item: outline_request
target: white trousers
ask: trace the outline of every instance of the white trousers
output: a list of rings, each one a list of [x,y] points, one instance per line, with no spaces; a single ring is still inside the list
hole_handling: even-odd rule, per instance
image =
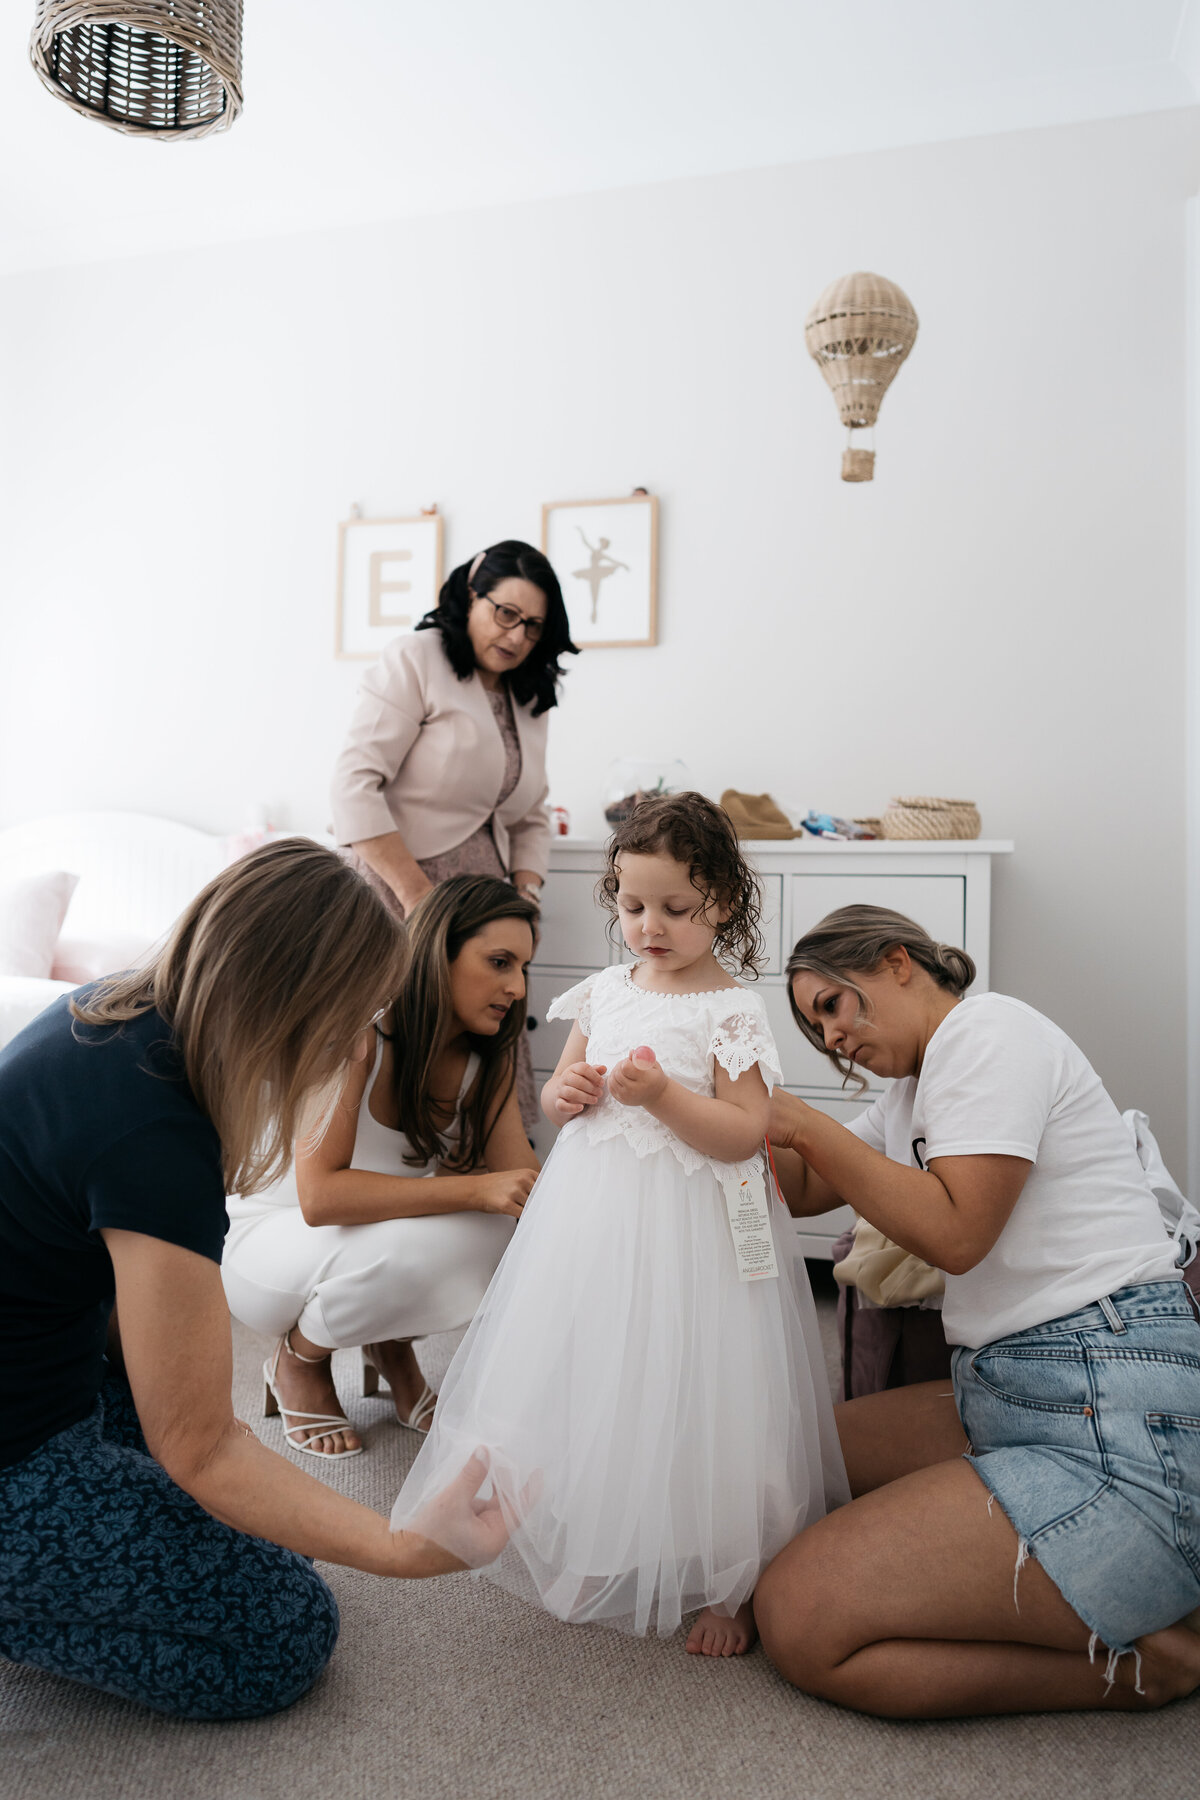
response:
[[[255,1200],[229,1200],[231,1225],[221,1267],[230,1312],[251,1330],[275,1338],[295,1326],[314,1344],[340,1349],[395,1339],[416,1338],[465,1326],[473,1317],[512,1235],[516,1220],[502,1215],[467,1212],[405,1218],[345,1226],[309,1226],[298,1206],[263,1205]]]

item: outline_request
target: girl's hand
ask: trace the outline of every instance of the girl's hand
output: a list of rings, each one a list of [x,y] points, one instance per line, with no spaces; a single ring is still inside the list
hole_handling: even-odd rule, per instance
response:
[[[511,1170],[481,1174],[478,1178],[477,1200],[474,1210],[520,1218],[525,1200],[538,1176],[538,1170],[533,1168],[520,1168]]]
[[[640,1046],[615,1068],[610,1078],[610,1092],[623,1105],[648,1107],[661,1099],[667,1087],[668,1079],[650,1047]]]
[[[570,1065],[561,1073],[552,1097],[552,1108],[556,1123],[562,1124],[602,1098],[604,1090],[604,1076],[607,1071],[607,1065],[592,1065],[582,1061]]]

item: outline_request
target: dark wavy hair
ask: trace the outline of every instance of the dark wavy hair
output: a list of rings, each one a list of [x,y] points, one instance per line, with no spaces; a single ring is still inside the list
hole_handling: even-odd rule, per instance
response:
[[[700,917],[714,903],[728,915],[716,928],[713,953],[738,974],[756,974],[765,949],[760,929],[761,893],[757,878],[742,855],[734,825],[724,809],[698,792],[687,791],[644,799],[628,819],[616,828],[606,848],[607,868],[597,885],[597,898],[610,916],[609,934],[611,938],[618,919],[619,857],[623,854],[665,854],[688,868],[690,881],[702,899],[692,917]]]
[[[480,1070],[465,1098],[459,1142],[452,1156],[446,1157],[442,1140],[455,1111],[438,1109],[431,1092],[432,1069],[454,1032],[450,966],[466,943],[498,918],[523,919],[535,930],[538,908],[508,883],[486,875],[460,875],[441,882],[419,902],[406,922],[408,960],[392,1008],[392,1031],[380,1033],[394,1042],[393,1085],[399,1126],[412,1146],[406,1160],[417,1166],[437,1158],[449,1168],[465,1172],[482,1164],[489,1125],[509,1096],[515,1082],[515,1049],[525,1027],[526,1008],[523,1001],[513,1003],[495,1035],[471,1035],[468,1043],[481,1059]]]
[[[904,914],[871,904],[852,904],[836,910],[818,922],[795,945],[786,964],[789,1003],[794,1020],[809,1043],[832,1063],[843,1078],[843,1086],[853,1080],[862,1094],[868,1084],[860,1072],[835,1049],[826,1048],[822,1029],[811,1024],[797,1006],[792,985],[793,977],[803,970],[856,994],[860,1019],[870,1017],[870,1004],[856,977],[876,971],[892,949],[899,947],[941,987],[958,997],[964,994],[974,980],[977,966],[964,949],[936,942],[924,928]]]
[[[578,654],[578,647],[571,640],[568,619],[559,581],[545,554],[520,540],[504,540],[487,548],[472,580],[470,576],[472,562],[463,563],[453,570],[440,591],[437,607],[421,618],[415,629],[435,629],[440,632],[445,653],[459,680],[468,680],[476,668],[475,653],[467,631],[467,616],[474,599],[487,595],[499,582],[513,577],[529,581],[543,593],[548,607],[542,635],[515,669],[503,677],[515,701],[523,705],[534,700],[533,717],[558,705],[557,685],[564,673],[557,659],[564,654]]]

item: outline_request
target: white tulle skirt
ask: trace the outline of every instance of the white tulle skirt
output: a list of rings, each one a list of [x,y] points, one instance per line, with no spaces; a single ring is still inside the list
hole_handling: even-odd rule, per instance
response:
[[[739,1282],[723,1192],[711,1169],[688,1175],[669,1149],[640,1158],[622,1137],[594,1144],[576,1130],[559,1139],[526,1205],[522,1220],[443,1383],[435,1420],[393,1510],[393,1527],[427,1522],[436,1496],[481,1449],[512,1534],[507,1549],[483,1571],[488,1579],[572,1622],[598,1622],[637,1633],[672,1634],[686,1612],[709,1605],[731,1612],[751,1595],[763,1565],[803,1527],[848,1498],[811,1292],[784,1208],[773,1209],[779,1279]]]

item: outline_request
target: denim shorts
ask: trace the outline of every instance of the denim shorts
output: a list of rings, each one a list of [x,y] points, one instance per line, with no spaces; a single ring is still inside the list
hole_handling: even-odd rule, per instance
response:
[[[1182,1280],[1133,1285],[1067,1315],[974,1349],[957,1347],[952,1362],[955,1396],[969,1443],[968,1459],[1013,1525],[1020,1541],[1016,1570],[1032,1554],[1091,1632],[1112,1651],[1125,1652],[1139,1636],[1177,1622],[1200,1604],[1200,1328],[1193,1301]]]

